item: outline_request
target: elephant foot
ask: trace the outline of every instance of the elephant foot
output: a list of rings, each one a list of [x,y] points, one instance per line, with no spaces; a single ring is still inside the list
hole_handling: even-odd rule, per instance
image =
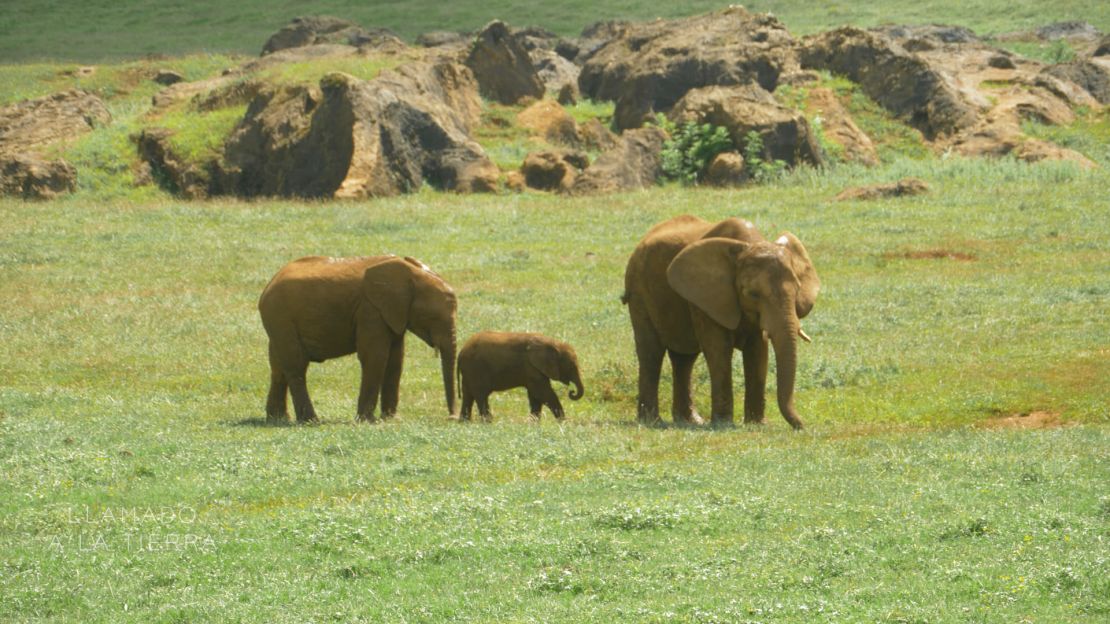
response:
[[[377,420],[373,414],[361,414],[357,416],[357,422],[361,423],[372,424],[376,424]]]
[[[704,426],[706,424],[704,419],[696,412],[691,411],[687,414],[673,414],[673,420],[676,427],[687,427],[692,428]]]
[[[711,422],[711,427],[716,430],[725,430],[734,429],[735,425],[731,416],[713,416]]]
[[[265,421],[267,425],[278,426],[289,424],[289,415],[286,413],[280,413],[276,414],[267,414]]]
[[[319,419],[315,417],[309,418],[297,418],[297,425],[308,426],[312,426],[319,425],[320,423]]]

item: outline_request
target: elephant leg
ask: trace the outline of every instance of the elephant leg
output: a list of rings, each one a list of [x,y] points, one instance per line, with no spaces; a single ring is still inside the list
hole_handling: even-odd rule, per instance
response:
[[[273,343],[271,341],[270,348],[271,383],[266,404],[267,421],[280,422],[288,421],[288,409],[287,404],[288,384],[275,355]]]
[[[493,419],[489,404],[489,393],[484,394],[480,394],[475,397],[478,405],[479,413],[485,423],[492,422]]]
[[[637,421],[644,425],[654,426],[660,422],[658,403],[658,389],[660,381],[662,363],[665,350],[648,321],[638,321],[634,314],[633,323],[636,352],[639,366],[638,379]]]
[[[671,362],[673,382],[672,417],[674,424],[700,425],[704,422],[695,409],[693,400],[692,371],[699,354],[683,354],[668,349],[668,355]]]
[[[715,427],[728,427],[733,425],[732,358],[734,345],[731,332],[715,323],[704,314],[695,311],[693,315],[695,331],[704,355],[711,379],[712,424]]]
[[[527,388],[527,393],[529,404],[529,413],[532,418],[536,420],[540,420],[542,415],[543,402],[537,394],[531,388]]]
[[[316,422],[318,419],[309,395],[306,381],[307,363],[301,369],[290,372],[287,368],[285,376],[293,403],[297,421],[303,423]]]
[[[271,365],[279,368],[284,383],[287,387],[292,400],[296,418],[299,423],[317,422],[317,416],[307,390],[306,376],[309,363],[302,351],[299,344],[271,341],[270,346]],[[272,373],[271,398],[275,397]],[[280,395],[280,403],[284,404],[284,391]]]
[[[468,421],[470,420],[475,399],[473,393],[464,385],[462,389],[462,405],[459,419],[462,421]]]
[[[357,340],[357,350],[361,368],[361,382],[357,410],[358,421],[375,422],[375,411],[385,376],[394,336],[388,335],[388,330],[377,328],[368,328],[365,332],[360,330]]]
[[[381,389],[381,412],[382,418],[390,418],[396,415],[399,399],[399,387],[404,357],[404,336],[403,334],[394,341],[391,348],[385,370],[383,383]]]
[[[545,381],[537,385],[531,390],[540,401],[550,409],[557,420],[562,420],[565,415],[559,399],[548,381]]]
[[[744,423],[760,424],[764,423],[765,405],[765,391],[768,366],[768,342],[757,332],[748,337],[742,349],[744,376],[745,374]]]

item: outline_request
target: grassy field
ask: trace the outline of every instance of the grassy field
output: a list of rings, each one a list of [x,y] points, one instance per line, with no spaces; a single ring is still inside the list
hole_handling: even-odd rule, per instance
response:
[[[445,3],[433,0],[413,0],[406,2],[361,2],[353,0],[324,0],[312,2],[247,0],[232,3],[207,0],[184,3],[169,3],[146,0],[102,0],[74,1],[4,0],[5,19],[0,24],[0,62],[22,62],[47,59],[59,59],[91,63],[150,55],[177,55],[197,52],[258,54],[266,38],[298,14],[329,14],[355,21],[367,27],[387,27],[411,40],[421,33],[434,30],[475,30],[494,18],[516,25],[539,25],[566,36],[577,35],[585,25],[601,19],[646,19],[692,15],[723,8],[728,2],[701,0],[663,4],[641,0],[613,2],[560,2],[491,0],[480,2],[469,0]],[[796,34],[809,34],[843,24],[870,26],[886,23],[955,23],[988,35],[1034,28],[1057,20],[1086,20],[1105,32],[1110,30],[1110,9],[1102,0],[1061,0],[1048,3],[1037,0],[972,0],[960,3],[949,0],[872,0],[868,2],[848,2],[792,0],[755,0],[743,3],[750,10],[775,13]]]
[[[99,201],[81,197],[44,204],[0,201],[0,539],[0,621],[691,621],[1095,621],[1110,615],[1106,538],[1110,516],[1107,413],[1108,333],[1102,318],[1110,293],[1104,172],[1083,173],[1066,166],[931,160],[897,162],[880,169],[801,173],[769,186],[727,192],[667,187],[607,198],[416,196],[362,203]],[[459,293],[461,336],[486,328],[540,331],[570,341],[579,350],[588,395],[570,406],[567,424],[529,424],[521,392],[495,396],[493,426],[460,426],[445,421],[436,357],[414,341],[403,378],[400,422],[371,427],[353,424],[358,365],[351,357],[309,370],[321,427],[261,427],[267,377],[265,339],[253,304],[269,276],[287,259],[310,254],[411,253],[440,271]],[[805,240],[824,280],[823,293],[805,328],[816,340],[801,351],[798,403],[809,430],[793,435],[772,408],[763,429],[709,433],[632,427],[636,370],[626,313],[618,301],[625,258],[649,224],[680,212],[752,218],[767,234],[789,229]],[[923,198],[844,204],[830,199],[845,184],[893,179],[906,173],[922,175],[935,189]],[[1033,431],[982,428],[989,422],[1033,411],[1054,427]],[[704,367],[698,367],[701,409],[708,401]]]
[[[1090,172],[1057,162],[1038,165],[941,157],[847,81],[822,75],[877,144],[882,164],[871,170],[839,164],[732,191],[666,186],[608,197],[568,198],[542,194],[461,196],[431,192],[367,202],[181,201],[154,185],[134,186],[136,132],[151,125],[177,129],[174,146],[190,158],[210,158],[243,109],[241,104],[201,114],[183,103],[152,113],[152,70],[171,67],[193,80],[220,74],[294,14],[326,12],[411,35],[425,30],[474,27],[495,16],[569,33],[603,17],[652,18],[659,5],[502,3],[289,3],[31,2],[8,0],[0,27],[1,61],[52,58],[49,62],[0,65],[0,105],[79,85],[105,98],[114,122],[54,151],[79,167],[78,192],[50,203],[0,199],[0,622],[1005,622],[1095,622],[1110,619],[1110,331],[1104,317],[1110,306],[1110,111],[1085,110],[1071,127],[1026,124],[1024,132],[1078,150],[1102,166]],[[309,384],[322,423],[311,427],[265,427],[266,338],[254,306],[269,277],[288,260],[310,254],[342,256],[380,253],[414,255],[441,273],[458,292],[460,339],[484,328],[542,332],[574,344],[582,364],[586,398],[565,404],[568,420],[531,423],[523,391],[493,396],[494,424],[460,425],[446,420],[437,357],[411,336],[397,420],[370,427],[353,422],[359,366],[353,357],[310,367]],[[793,433],[770,402],[766,426],[715,432],[635,427],[636,369],[628,313],[620,303],[626,257],[650,225],[680,213],[750,218],[767,236],[790,230],[805,242],[823,281],[822,294],[803,326],[815,341],[800,348],[797,403],[807,430]],[[1099,2],[1017,2],[818,3],[757,1],[748,7],[773,11],[800,34],[847,22],[953,22],[994,33],[1079,17],[1110,31],[1110,12]],[[477,139],[506,170],[543,143],[512,124],[520,108],[487,105]],[[932,186],[927,196],[869,202],[835,202],[840,189],[913,175]],[[388,61],[287,66],[268,78],[310,83],[332,68],[372,77]],[[584,102],[569,112],[581,121],[612,115],[612,105]],[[701,362],[695,371],[700,412],[708,413],[708,374]],[[690,14],[721,5],[694,1],[664,9]],[[806,87],[776,94],[791,106],[804,106]],[[81,76],[77,64],[124,58]],[[188,55],[134,60],[150,52]]]

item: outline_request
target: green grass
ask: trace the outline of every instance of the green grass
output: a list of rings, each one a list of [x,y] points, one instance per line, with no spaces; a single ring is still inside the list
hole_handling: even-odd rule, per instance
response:
[[[384,70],[393,68],[402,63],[403,59],[392,57],[339,57],[292,63],[283,63],[260,73],[259,78],[268,83],[281,84],[317,84],[327,74],[333,72],[342,72],[363,80],[373,79]]]
[[[877,169],[801,170],[769,185],[726,192],[667,187],[601,198],[421,194],[369,203],[103,201],[81,194],[49,203],[0,202],[0,476],[0,621],[689,621],[1096,621],[1107,618],[1108,418],[1106,307],[1110,291],[1104,171],[1085,173],[1065,164],[903,159]],[[582,361],[587,397],[568,406],[568,423],[529,424],[523,392],[494,395],[495,424],[458,426],[444,420],[437,358],[411,339],[398,422],[373,427],[353,424],[358,364],[352,357],[311,367],[309,385],[324,423],[317,427],[260,427],[269,372],[255,302],[267,279],[287,260],[306,254],[351,255],[386,252],[414,255],[438,270],[458,291],[461,337],[483,329],[538,331],[572,342]],[[619,303],[626,257],[650,224],[685,211],[710,219],[745,215],[770,236],[788,228],[805,241],[823,279],[823,292],[805,327],[815,340],[801,350],[798,405],[809,429],[794,435],[771,407],[765,428],[724,432],[640,429],[633,426],[636,368],[626,310]],[[831,201],[842,186],[895,179],[919,175],[934,188],[926,197],[859,203]],[[1071,427],[1033,432],[980,430],[976,425],[992,417],[1038,410],[1056,413]],[[912,258],[936,250],[967,253],[973,261]],[[707,413],[708,381],[699,363],[697,404]]]
[[[93,62],[155,54],[178,54],[201,51],[258,54],[267,38],[295,16],[306,14],[329,14],[355,21],[367,27],[389,27],[411,41],[419,33],[434,30],[475,30],[494,18],[516,25],[539,25],[565,35],[577,35],[585,25],[601,19],[646,19],[692,15],[722,8],[724,3],[708,0],[663,4],[642,0],[600,3],[577,0],[561,3],[497,0],[444,3],[426,0],[398,3],[368,3],[351,0],[324,0],[307,7],[291,0],[267,1],[249,0],[233,3],[206,0],[185,4],[149,2],[144,0],[71,2],[58,1],[8,0],[4,6],[6,20],[0,27],[0,58],[12,62],[59,59]],[[884,23],[930,23],[941,21],[970,27],[984,35],[1030,29],[1056,20],[1084,19],[1104,31],[1110,31],[1110,11],[1102,0],[1069,0],[1047,3],[1035,0],[954,2],[950,0],[894,1],[864,3],[793,0],[756,0],[744,4],[751,10],[776,14],[794,33],[809,34],[844,24],[872,26]]]
[[[1078,110],[1078,121],[1068,126],[1053,126],[1032,122],[1024,122],[1022,131],[1031,136],[1047,140],[1080,152],[1103,166],[1110,166],[1110,109],[1104,108],[1100,111]]]

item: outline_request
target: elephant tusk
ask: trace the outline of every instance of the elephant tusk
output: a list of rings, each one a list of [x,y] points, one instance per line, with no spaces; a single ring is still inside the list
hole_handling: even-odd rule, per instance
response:
[[[804,330],[799,327],[798,334],[805,342],[809,343],[813,342],[812,341],[811,337],[807,335],[804,331]]]

